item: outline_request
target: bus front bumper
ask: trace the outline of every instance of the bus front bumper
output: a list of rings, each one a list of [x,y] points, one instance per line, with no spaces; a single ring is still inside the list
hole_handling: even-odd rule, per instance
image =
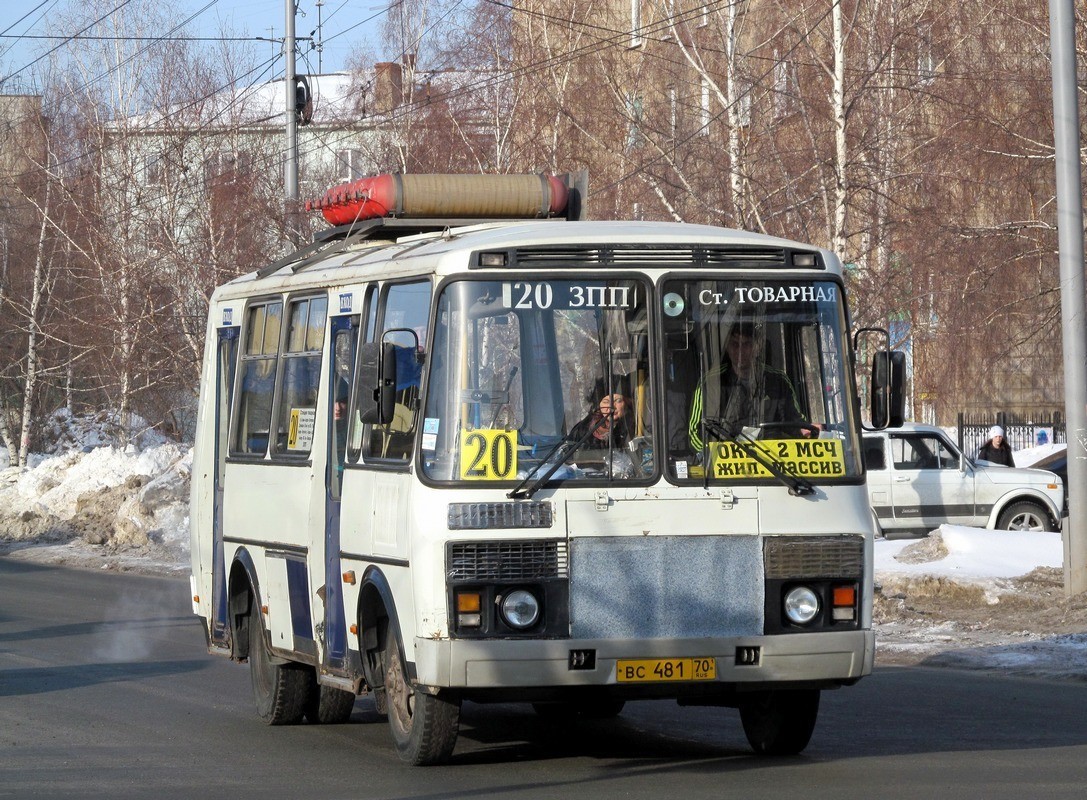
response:
[[[616,670],[619,661],[714,659],[715,676],[712,680],[692,682],[705,686],[715,684],[848,683],[872,672],[874,657],[874,632],[866,630],[751,637],[656,640],[506,640],[414,639],[416,683],[429,689],[502,689],[520,687],[610,687],[635,689],[640,683],[620,680]],[[669,681],[661,681],[655,685],[665,686]]]

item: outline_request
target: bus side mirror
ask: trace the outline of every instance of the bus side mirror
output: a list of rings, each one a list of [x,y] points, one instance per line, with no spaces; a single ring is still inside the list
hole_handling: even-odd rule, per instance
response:
[[[360,345],[358,385],[359,386],[358,407],[361,423],[385,424],[393,420],[397,379],[397,362],[394,344],[370,342]]]
[[[905,357],[904,352],[883,350],[875,353],[872,358],[871,387],[871,405],[870,414],[873,427],[879,429],[890,427],[901,427],[904,421],[905,395],[904,391]]]

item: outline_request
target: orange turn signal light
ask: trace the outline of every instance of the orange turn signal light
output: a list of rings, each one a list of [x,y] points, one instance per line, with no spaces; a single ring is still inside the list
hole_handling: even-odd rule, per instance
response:
[[[481,609],[481,595],[477,592],[465,592],[457,594],[457,609],[458,613],[468,613],[479,612]]]
[[[853,586],[841,586],[833,588],[833,605],[837,607],[846,606],[852,606],[855,604],[856,592]]]

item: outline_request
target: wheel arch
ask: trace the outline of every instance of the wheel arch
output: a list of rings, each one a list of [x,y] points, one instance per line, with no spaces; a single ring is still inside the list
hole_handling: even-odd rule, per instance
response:
[[[1027,502],[1035,504],[1041,507],[1047,515],[1051,524],[1055,526],[1055,530],[1060,531],[1061,514],[1049,497],[1040,491],[1029,489],[1017,489],[1001,497],[993,506],[986,525],[987,529],[996,529],[1003,513],[1011,506],[1020,502]]]
[[[384,645],[386,634],[390,628],[395,631],[395,636],[405,670],[414,681],[415,670],[414,659],[407,659],[405,645],[393,594],[389,581],[379,566],[371,565],[365,571],[362,578],[357,611],[360,653],[367,684],[373,687],[384,685],[380,655]]]
[[[249,619],[253,607],[259,608],[261,604],[261,597],[259,581],[254,561],[250,552],[244,546],[236,552],[231,563],[228,580],[228,611],[231,636],[231,658],[238,660],[248,658],[249,642]]]

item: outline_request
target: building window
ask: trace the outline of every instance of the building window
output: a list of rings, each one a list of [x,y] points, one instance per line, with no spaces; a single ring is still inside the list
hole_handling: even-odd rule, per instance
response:
[[[745,82],[741,84],[740,92],[737,99],[738,106],[737,117],[737,121],[740,126],[747,127],[751,126],[752,94],[752,86]]]
[[[931,84],[935,78],[936,62],[932,42],[932,24],[920,24],[918,32],[918,49],[917,58],[919,82],[923,85]]]
[[[336,151],[337,182],[351,182],[363,176],[366,168],[363,162],[363,153],[357,149],[343,149]]]
[[[679,122],[678,93],[675,86],[668,86],[669,117],[669,127],[670,135],[673,140],[676,138]]]
[[[643,120],[643,102],[641,96],[636,93],[628,93],[626,97],[626,111],[628,122],[627,149],[634,149],[642,146],[643,142],[642,124]]]
[[[797,100],[796,91],[796,80],[795,65],[791,62],[784,60],[776,49],[774,55],[774,112],[776,118],[786,116],[795,110]]]
[[[700,127],[698,133],[703,136],[708,134],[711,120],[711,92],[710,81],[707,75],[701,76],[700,95]]]
[[[220,151],[208,157],[204,165],[204,172],[205,182],[233,183],[237,178],[248,174],[251,167],[251,159],[248,153],[237,151]]]
[[[145,179],[145,183],[150,186],[162,186],[165,182],[165,166],[163,158],[159,155],[151,155],[146,158],[144,171]]]
[[[630,48],[640,47],[644,42],[644,38],[642,34],[641,7],[641,0],[630,0],[631,4],[630,8],[631,18],[630,38],[629,45]]]

